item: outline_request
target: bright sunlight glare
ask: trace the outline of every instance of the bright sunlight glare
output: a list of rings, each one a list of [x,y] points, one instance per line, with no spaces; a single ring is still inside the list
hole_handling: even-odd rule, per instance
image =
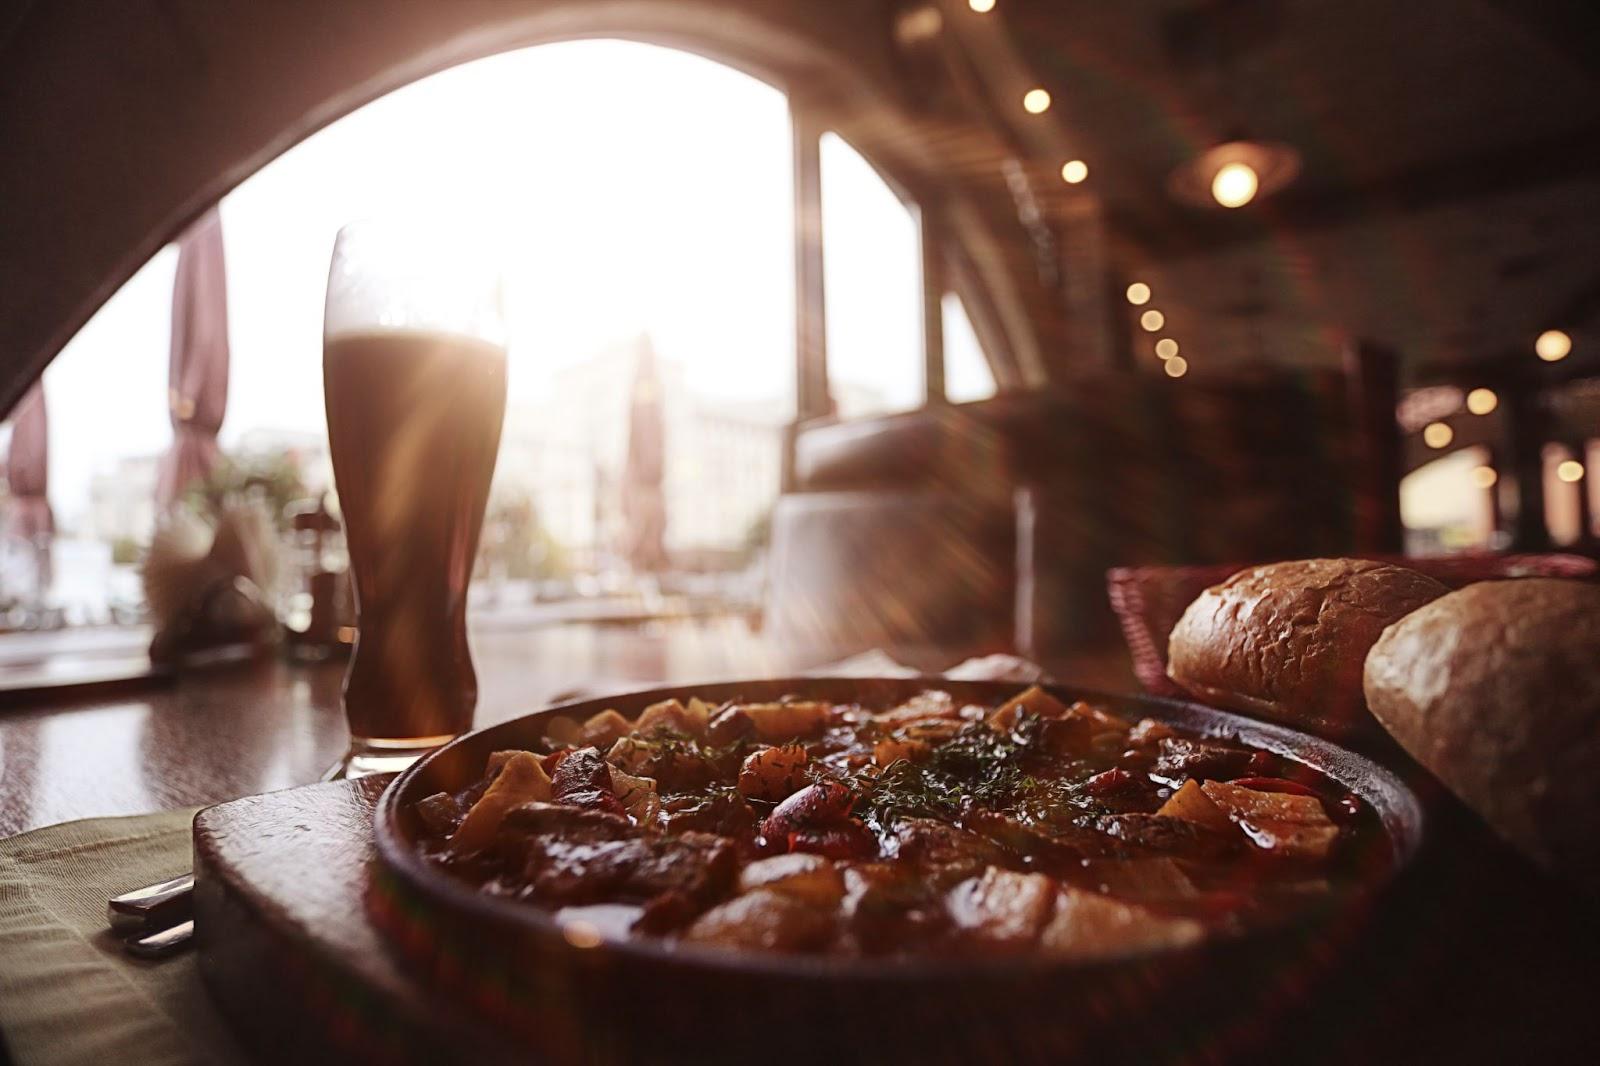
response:
[[[581,41],[521,50],[465,64],[395,91],[325,128],[262,169],[223,201],[232,359],[224,448],[258,428],[320,436],[325,433],[320,370],[323,291],[335,234],[345,222],[364,217],[462,217],[496,234],[506,269],[511,331],[511,405],[549,395],[559,370],[647,330],[661,358],[683,365],[689,387],[710,399],[794,409],[791,137],[786,100],[778,90],[719,64],[678,51],[622,41]],[[166,408],[167,348],[174,253],[169,247],[147,264],[66,347],[46,374],[51,420],[52,498],[67,524],[82,512],[90,477],[122,456],[159,453],[171,439]],[[855,308],[844,299],[830,309],[830,329],[848,378],[857,369],[892,407],[920,392],[921,368],[912,357],[916,328],[915,237],[910,215],[843,142],[830,153],[828,223],[835,232],[863,234],[844,257],[829,257],[830,280],[848,289],[868,285]],[[864,358],[879,345],[893,354],[894,371],[865,374]]]

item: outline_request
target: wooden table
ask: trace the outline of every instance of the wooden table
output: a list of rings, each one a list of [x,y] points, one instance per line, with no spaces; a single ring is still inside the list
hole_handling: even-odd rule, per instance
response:
[[[55,695],[0,707],[0,837],[75,818],[134,813],[208,803],[313,782],[344,753],[348,737],[339,701],[344,663],[300,665],[274,660],[212,669],[110,694]],[[815,666],[828,657],[773,648],[739,618],[633,626],[584,624],[474,631],[472,644],[481,684],[477,724],[491,724],[538,708],[564,693],[623,691],[657,683],[784,675]],[[1134,684],[1125,653],[1116,644],[1049,664],[1058,677],[1093,687],[1127,690]],[[900,660],[934,671],[954,664],[960,653],[925,649],[894,649]]]

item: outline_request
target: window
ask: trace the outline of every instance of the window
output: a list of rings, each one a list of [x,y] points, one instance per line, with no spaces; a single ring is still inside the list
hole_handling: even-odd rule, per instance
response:
[[[260,170],[222,201],[230,348],[228,401],[218,443],[231,460],[276,463],[293,472],[293,491],[312,496],[331,486],[321,379],[322,308],[330,253],[339,227],[357,218],[458,217],[486,221],[500,239],[510,307],[510,396],[491,514],[537,515],[537,535],[485,532],[485,544],[512,543],[544,560],[537,567],[503,559],[483,570],[503,583],[564,573],[580,585],[619,563],[621,467],[626,448],[626,398],[642,360],[653,360],[664,410],[668,556],[694,568],[735,567],[760,541],[779,480],[784,425],[795,416],[793,162],[788,102],[778,90],[722,65],[681,52],[623,41],[577,41],[516,51],[459,66],[399,89],[319,131]],[[176,250],[167,247],[138,272],[70,342],[45,373],[51,444],[50,498],[57,517],[55,582],[45,595],[75,623],[127,618],[140,607],[137,561],[158,519],[153,497],[158,465],[173,438],[167,408],[168,350]],[[832,388],[844,415],[908,410],[924,402],[919,232],[915,217],[868,162],[836,135],[821,143],[826,241],[825,275]],[[993,382],[958,298],[944,303],[951,396],[965,400],[993,393]]]
[[[994,375],[968,316],[964,304],[956,293],[946,293],[941,303],[945,362],[945,397],[952,403],[972,402],[992,398],[997,392]]]
[[[910,410],[921,406],[926,395],[921,330],[922,300],[919,233],[916,218],[866,160],[837,135],[826,134],[821,141],[824,272],[829,382],[839,416],[845,418]]]

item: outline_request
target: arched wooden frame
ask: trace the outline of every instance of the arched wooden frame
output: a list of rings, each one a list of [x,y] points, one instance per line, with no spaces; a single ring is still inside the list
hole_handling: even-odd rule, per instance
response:
[[[685,50],[745,71],[800,100],[805,129],[834,129],[865,155],[896,188],[929,190],[940,211],[928,230],[950,236],[937,255],[969,306],[1001,387],[1037,382],[1040,371],[1023,365],[1039,348],[1026,315],[990,313],[1024,305],[984,245],[1003,242],[944,180],[940,141],[922,134],[924,115],[900,82],[878,4],[831,5],[822,19],[811,0],[483,0],[368,0],[337,0],[240,8],[205,0],[132,1],[114,5],[36,4],[0,43],[13,86],[28,86],[29,93],[0,93],[1,199],[11,214],[0,261],[0,409],[8,409],[60,348],[127,279],[186,224],[271,160],[318,129],[396,88],[462,62],[521,47],[585,38],[620,38]]]

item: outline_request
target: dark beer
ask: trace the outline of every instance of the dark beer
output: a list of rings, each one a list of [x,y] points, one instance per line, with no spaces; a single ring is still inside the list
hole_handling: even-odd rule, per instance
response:
[[[478,686],[467,643],[465,619],[469,585],[500,440],[506,393],[506,358],[503,346],[445,333],[370,330],[339,333],[325,339],[324,382],[332,462],[346,530],[360,627],[343,694],[355,752],[400,754],[434,746],[471,728]]]

